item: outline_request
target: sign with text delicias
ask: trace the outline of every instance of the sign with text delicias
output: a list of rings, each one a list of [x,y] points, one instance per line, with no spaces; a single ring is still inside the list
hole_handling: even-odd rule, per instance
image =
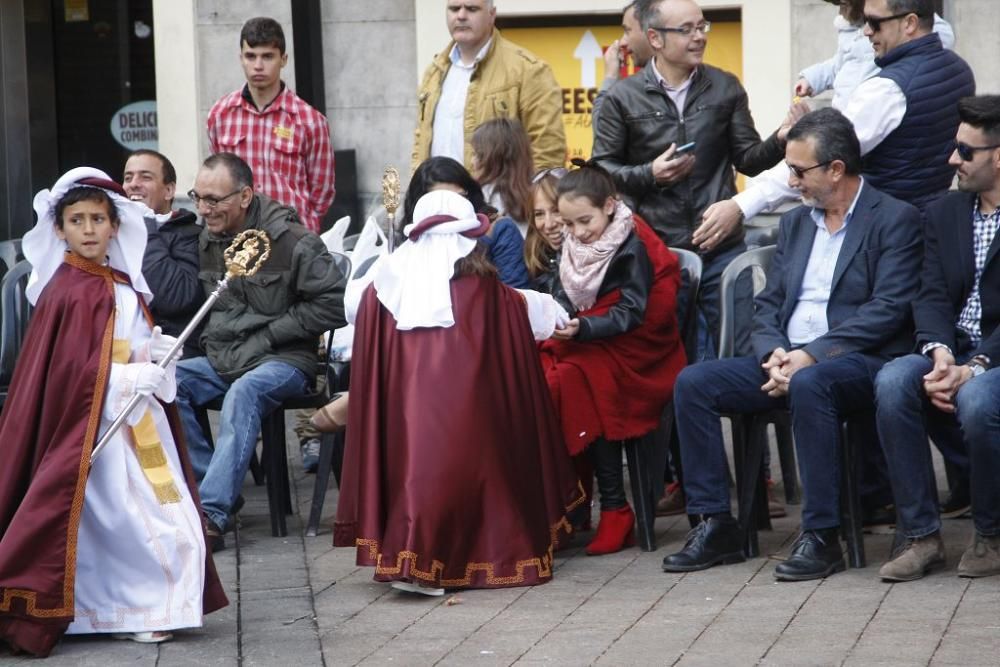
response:
[[[506,38],[528,49],[550,65],[558,82],[562,88],[563,102],[563,116],[568,146],[568,158],[590,158],[593,140],[591,121],[592,104],[604,77],[603,52],[612,42],[623,35],[620,26],[580,26],[571,27],[548,27],[506,28],[501,31]],[[742,47],[741,24],[737,22],[713,22],[704,61],[742,77]]]
[[[147,100],[131,103],[123,107],[113,114],[110,125],[110,130],[112,135],[118,143],[128,150],[151,149],[155,151],[158,147],[158,136],[156,100]]]

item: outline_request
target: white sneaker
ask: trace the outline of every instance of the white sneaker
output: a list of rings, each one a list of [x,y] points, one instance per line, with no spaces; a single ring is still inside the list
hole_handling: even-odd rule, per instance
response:
[[[171,640],[173,637],[172,633],[164,631],[150,631],[148,632],[120,633],[112,633],[113,638],[123,640],[130,640],[134,642],[147,644],[160,643]]]
[[[391,582],[391,587],[401,591],[420,594],[430,596],[443,596],[446,591],[442,588],[435,588],[422,586],[414,583],[402,581]]]

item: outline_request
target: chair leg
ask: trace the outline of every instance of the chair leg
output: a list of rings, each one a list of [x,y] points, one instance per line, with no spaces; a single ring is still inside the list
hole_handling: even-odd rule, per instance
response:
[[[854,441],[851,437],[849,424],[845,420],[841,427],[841,497],[842,515],[841,528],[847,542],[850,567],[863,569],[866,565],[862,525],[862,513],[859,490],[858,457]]]
[[[272,532],[273,537],[282,537],[287,536],[286,511],[290,503],[285,445],[284,440],[284,413],[280,407],[262,421],[263,456]]]
[[[649,471],[645,463],[642,450],[642,438],[633,438],[623,442],[629,471],[629,475],[638,532],[638,541],[640,548],[644,551],[654,551],[656,547],[653,526],[655,518],[655,504],[649,484]]]
[[[770,528],[769,517],[766,516],[767,506],[763,472],[763,453],[767,443],[767,421],[760,415],[739,417],[733,421],[734,430],[738,427],[741,435],[734,438],[734,456],[736,452],[737,440],[742,450],[736,458],[736,470],[739,523],[744,533],[744,550],[748,558],[756,557],[760,554],[758,532],[761,527]]]
[[[208,410],[203,407],[196,406],[194,409],[196,419],[204,435],[209,446],[214,450],[214,441],[210,423],[208,416]]]
[[[333,465],[335,441],[337,434],[324,434],[321,438],[321,445],[319,461],[315,480],[309,518],[307,524],[306,536],[313,537],[317,535],[331,470]]]
[[[790,415],[786,412],[781,412],[775,423],[775,432],[785,495],[786,504],[799,504],[801,500],[794,444],[790,421]]]
[[[334,435],[333,444],[333,453],[332,466],[335,479],[338,489],[340,488],[346,444],[346,429],[345,429]]]
[[[265,482],[265,474],[264,469],[255,450],[251,456],[250,465],[250,470],[255,486],[263,486]]]

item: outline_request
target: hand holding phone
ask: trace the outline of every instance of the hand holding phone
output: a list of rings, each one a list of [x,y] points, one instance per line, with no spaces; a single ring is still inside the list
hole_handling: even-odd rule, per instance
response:
[[[682,155],[693,150],[696,146],[696,142],[692,141],[681,146],[677,147],[673,155],[675,158]]]

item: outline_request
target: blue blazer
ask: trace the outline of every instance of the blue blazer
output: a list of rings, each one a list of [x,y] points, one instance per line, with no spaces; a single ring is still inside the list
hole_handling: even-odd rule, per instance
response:
[[[830,299],[827,306],[828,332],[802,348],[820,363],[855,352],[890,358],[913,350],[911,305],[917,294],[922,253],[922,218],[917,208],[880,192],[865,182],[851,219],[834,270]],[[767,275],[767,285],[756,299],[752,343],[756,358],[765,360],[775,348],[791,349],[786,329],[798,301],[804,275],[816,232],[816,225],[810,216],[810,206],[801,206],[781,216],[776,252]]]

